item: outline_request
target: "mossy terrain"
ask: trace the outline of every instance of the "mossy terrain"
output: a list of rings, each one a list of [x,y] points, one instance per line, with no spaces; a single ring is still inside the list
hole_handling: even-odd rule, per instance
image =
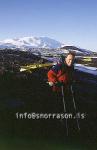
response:
[[[37,113],[60,113],[60,104],[61,106],[61,111],[63,109],[62,96],[58,102],[57,98],[50,88],[47,83],[47,73],[50,68],[44,68],[36,69],[31,73],[24,72],[22,73],[19,72],[19,66],[22,65],[27,64],[28,58],[26,54],[18,52],[14,52],[15,54],[15,58],[18,58],[19,62],[15,61],[15,69],[12,64],[10,64],[8,58],[8,63],[0,63],[6,68],[5,72],[1,66],[0,81],[0,150],[11,150],[16,149],[31,150],[31,149],[36,150],[64,150],[62,149],[71,150],[96,150],[97,148],[97,118],[97,77],[93,75],[88,74],[79,71],[75,71],[77,81],[73,85],[74,95],[76,103],[77,108],[77,112],[81,114],[84,113],[86,117],[83,119],[79,118],[80,132],[77,127],[76,119],[68,119],[68,129],[69,133],[67,137],[66,132],[66,120],[56,119],[38,119],[20,118],[22,119],[16,117],[16,113],[20,113],[24,114],[25,112],[29,114],[34,112]],[[34,56],[34,58],[30,56],[29,64],[32,60],[35,62],[40,61],[40,59]],[[69,110],[72,110],[73,104],[68,102]],[[16,53],[20,54],[21,57],[16,56]],[[2,57],[3,60],[6,57]],[[13,55],[11,59],[9,60],[13,59]]]

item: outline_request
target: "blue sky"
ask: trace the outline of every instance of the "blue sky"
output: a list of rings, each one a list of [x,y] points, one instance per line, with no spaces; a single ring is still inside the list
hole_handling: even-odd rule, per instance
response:
[[[64,44],[69,44],[92,50],[97,51],[97,0],[8,0],[0,0],[0,40],[1,40],[9,38],[17,38],[25,36],[45,36],[56,39],[57,40],[66,43]]]

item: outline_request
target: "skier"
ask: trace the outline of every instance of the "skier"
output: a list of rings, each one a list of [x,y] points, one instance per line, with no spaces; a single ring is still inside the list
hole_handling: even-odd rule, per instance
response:
[[[72,84],[74,79],[74,65],[75,53],[73,52],[69,52],[65,58],[62,63],[58,64],[50,69],[48,73],[48,80],[49,84],[52,88],[55,98],[54,97],[55,105],[55,109],[57,109],[57,111],[62,112],[63,112],[64,109],[64,113],[70,112],[71,113],[75,113],[76,115],[76,106],[73,92],[72,88]],[[77,127],[79,131],[80,129],[78,119],[76,117]],[[67,118],[66,120],[66,125],[67,135],[68,137],[68,129]],[[63,100],[63,104],[62,106],[62,101],[60,100]]]

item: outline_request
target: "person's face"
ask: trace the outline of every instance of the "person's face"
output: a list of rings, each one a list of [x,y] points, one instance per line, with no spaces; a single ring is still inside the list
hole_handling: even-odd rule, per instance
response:
[[[67,66],[71,66],[74,60],[74,56],[72,56],[71,54],[67,56],[65,60],[65,61],[67,65]]]

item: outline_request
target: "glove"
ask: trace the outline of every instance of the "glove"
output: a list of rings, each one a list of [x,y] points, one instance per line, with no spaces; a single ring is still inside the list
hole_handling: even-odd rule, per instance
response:
[[[63,82],[59,82],[59,81],[54,84],[59,87],[65,84]]]
[[[53,86],[55,84],[53,82],[49,82],[49,86]]]

